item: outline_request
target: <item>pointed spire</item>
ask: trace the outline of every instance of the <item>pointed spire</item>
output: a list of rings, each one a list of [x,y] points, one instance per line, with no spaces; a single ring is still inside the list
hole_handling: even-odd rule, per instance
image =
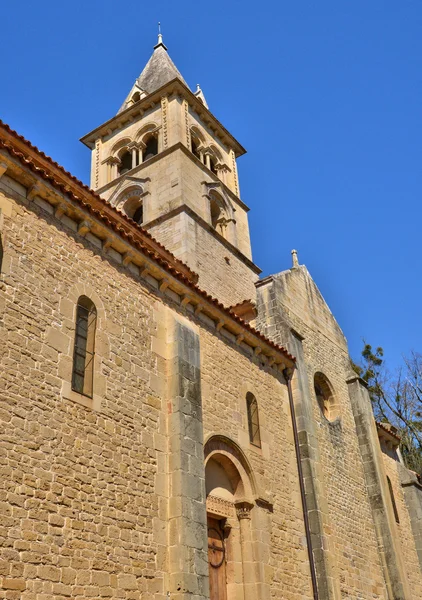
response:
[[[180,79],[186,86],[187,84],[171,59],[163,42],[161,31],[161,27],[159,24],[158,42],[150,59],[137,80],[137,86],[148,94],[151,93],[166,83],[176,78]]]
[[[161,24],[162,23],[158,22],[158,41],[156,45],[154,46],[154,50],[160,47],[163,47],[166,51],[167,49],[167,48],[163,42],[163,37],[161,33]]]
[[[160,23],[159,22],[158,35],[158,43],[154,46],[154,50],[149,60],[133,86],[131,91],[119,111],[120,112],[124,110],[133,104],[133,96],[139,92],[141,98],[152,93],[170,81],[177,78],[184,84],[189,87],[181,74],[171,59],[163,42]]]

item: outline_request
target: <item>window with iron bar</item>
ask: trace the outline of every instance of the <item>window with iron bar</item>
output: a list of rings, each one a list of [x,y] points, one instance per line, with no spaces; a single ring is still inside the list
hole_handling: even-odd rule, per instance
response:
[[[261,442],[259,420],[258,408],[258,404],[256,399],[254,395],[248,392],[246,399],[247,403],[248,425],[249,431],[250,443],[258,447],[261,447]]]
[[[96,308],[90,299],[85,296],[81,296],[78,300],[76,318],[72,379],[72,389],[77,392],[86,396],[92,397],[93,391],[94,358],[95,335],[97,314]]]

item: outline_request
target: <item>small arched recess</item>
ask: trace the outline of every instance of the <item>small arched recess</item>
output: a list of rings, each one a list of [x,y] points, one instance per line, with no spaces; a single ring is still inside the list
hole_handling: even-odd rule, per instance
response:
[[[145,216],[144,195],[145,197],[144,189],[138,185],[133,185],[127,188],[116,198],[115,206],[127,216],[141,226],[145,220]]]
[[[160,152],[160,145],[159,128],[155,123],[151,122],[142,126],[140,130],[136,133],[135,139],[140,149],[140,157],[142,163],[145,162],[156,155]]]
[[[234,210],[227,198],[220,192],[219,184],[214,184],[213,187],[210,187],[206,196],[209,202],[209,207],[210,223],[213,229],[233,244],[236,245],[236,231],[235,226],[236,222],[234,218]]]
[[[321,371],[314,374],[314,391],[317,402],[322,413],[328,421],[335,421],[340,415],[340,407],[338,399],[330,382],[326,376]]]

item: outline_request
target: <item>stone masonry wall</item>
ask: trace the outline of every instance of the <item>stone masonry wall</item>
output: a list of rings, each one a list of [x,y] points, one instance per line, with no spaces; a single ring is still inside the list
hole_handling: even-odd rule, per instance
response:
[[[55,218],[50,206],[38,197],[28,202],[25,188],[5,175],[0,181],[1,235],[4,254],[0,279],[0,429],[1,443],[0,514],[0,597],[9,600],[48,600],[116,598],[152,600],[181,599],[207,597],[206,530],[204,496],[203,442],[214,431],[224,432],[243,448],[258,483],[252,517],[251,547],[257,553],[255,587],[261,600],[272,597],[310,598],[310,580],[285,385],[272,371],[266,371],[232,340],[210,331],[206,319],[184,312],[194,325],[184,324],[170,298],[141,282],[135,272],[119,264],[117,252],[104,254],[94,236],[79,237],[69,217]],[[89,296],[98,308],[93,400],[70,390],[76,305],[79,295]],[[261,403],[262,451],[249,447],[244,395],[251,389]]]
[[[367,495],[362,464],[346,381],[350,373],[350,366],[346,343],[340,330],[305,267],[278,274],[268,286],[274,291],[270,295],[259,290],[258,299],[259,316],[257,322],[260,328],[279,343],[288,343],[291,328],[301,337],[311,405],[316,434],[318,451],[318,470],[323,476],[319,483],[320,505],[325,506],[329,517],[324,524],[323,536],[329,540],[333,573],[340,586],[340,597],[355,598],[386,598],[386,593],[371,511]],[[322,372],[330,381],[340,408],[340,418],[329,423],[323,415],[316,400],[313,388],[313,381],[315,372]]]
[[[1,277],[0,366],[1,471],[0,570],[2,578],[0,598],[30,600],[60,600],[66,598],[140,598],[161,598],[164,590],[164,557],[154,533],[158,519],[159,497],[156,491],[156,475],[163,468],[166,429],[155,356],[151,348],[155,325],[152,317],[154,300],[145,288],[106,259],[87,241],[69,234],[68,228],[33,203],[30,210],[13,201],[9,217],[4,217],[3,230],[4,259]],[[62,384],[70,384],[75,306],[69,301],[81,293],[86,293],[97,304],[97,352],[102,358],[95,370],[96,411],[83,405],[83,398],[67,399]],[[19,195],[7,188],[7,196]]]
[[[262,585],[259,592],[252,593],[248,598],[288,598],[295,600],[310,598],[312,594],[298,479],[286,385],[282,377],[278,379],[261,367],[258,360],[252,361],[240,351],[220,343],[218,339],[203,330],[201,334],[202,355],[201,360],[205,440],[217,434],[226,436],[240,447],[250,464],[257,483],[256,495],[268,504],[258,502],[252,510],[252,540],[263,563]],[[262,448],[254,447],[249,441],[246,402],[247,391],[253,393],[258,401]]]
[[[207,228],[211,229],[211,220],[209,200],[204,195],[203,183],[214,181],[195,162],[180,149],[176,149],[163,156],[156,156],[134,170],[133,178],[119,181],[116,187],[112,186],[102,192],[102,197],[114,203],[124,191],[130,189],[136,182],[136,178],[146,180],[142,187],[146,193],[142,199],[144,210],[144,226],[153,236],[199,275],[199,286],[228,306],[247,299],[255,299],[254,283],[257,279],[256,269],[251,269],[248,262],[251,255],[247,213],[240,205],[236,206],[236,223],[235,240],[230,240],[234,248],[226,246],[217,239]],[[186,214],[172,214],[183,205],[188,206],[191,211],[201,218],[201,224]]]
[[[392,485],[394,497],[399,519],[399,523],[396,524],[396,530],[400,545],[404,566],[408,579],[413,598],[422,598],[422,574],[415,545],[408,509],[406,503],[400,478],[400,470],[405,468],[397,461],[383,453],[383,457],[386,474],[390,479]]]
[[[230,306],[248,299],[255,301],[256,293],[254,283],[258,277],[247,264],[234,254],[210,232],[189,215],[183,212],[170,219],[158,224],[150,229],[151,234],[167,247],[171,249],[175,256],[181,259],[195,272],[199,275],[198,285],[214,297],[219,299],[226,306]]]

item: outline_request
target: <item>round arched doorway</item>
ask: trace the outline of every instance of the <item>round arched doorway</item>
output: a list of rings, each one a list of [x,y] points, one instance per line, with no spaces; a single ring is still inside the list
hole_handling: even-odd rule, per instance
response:
[[[244,587],[246,563],[250,565],[253,560],[252,554],[251,515],[254,505],[252,488],[253,484],[248,472],[248,465],[244,464],[244,455],[231,441],[213,438],[205,446],[206,457],[205,476],[208,537],[208,555],[210,590],[210,600],[233,600],[244,596],[244,591],[240,592],[239,586]]]

